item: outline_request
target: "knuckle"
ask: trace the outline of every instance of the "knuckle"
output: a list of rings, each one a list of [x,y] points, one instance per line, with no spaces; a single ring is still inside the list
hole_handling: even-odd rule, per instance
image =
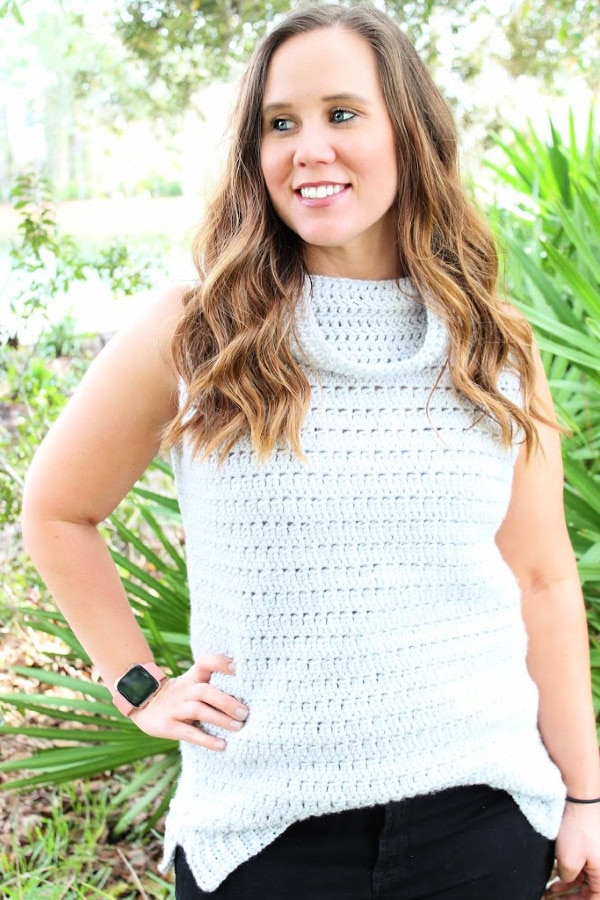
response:
[[[207,682],[201,682],[197,687],[196,692],[199,700],[207,700],[211,693],[211,685]]]
[[[566,882],[571,882],[575,880],[578,874],[578,869],[564,864],[559,867],[559,874],[562,880]]]
[[[202,721],[209,721],[211,713],[210,711],[210,707],[201,702],[199,702],[194,705],[193,710],[193,720],[200,723]]]
[[[197,743],[203,743],[206,735],[202,730],[199,723],[196,725],[189,723],[180,723],[177,727],[173,729],[173,737],[177,740],[182,740]]]

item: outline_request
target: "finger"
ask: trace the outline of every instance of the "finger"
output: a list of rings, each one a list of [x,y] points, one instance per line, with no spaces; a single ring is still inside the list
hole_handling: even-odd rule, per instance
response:
[[[173,730],[173,740],[185,741],[204,748],[214,751],[221,752],[226,749],[226,741],[221,738],[217,738],[207,734],[199,727],[183,723],[179,723]]]
[[[567,884],[580,884],[583,882],[584,874],[581,864],[580,866],[558,862],[558,874],[561,881]]]
[[[577,878],[569,882],[562,880],[555,881],[551,886],[548,893],[550,897],[556,897],[571,896],[577,888],[579,888],[583,883],[583,876],[579,875]]]
[[[244,720],[234,717],[225,714],[204,703],[192,702],[188,702],[180,714],[174,716],[175,718],[190,722],[198,721],[202,723],[209,723],[233,731],[240,731],[244,724]]]
[[[600,895],[600,872],[596,866],[595,866],[589,870],[584,869],[583,874],[585,883],[587,884],[594,895]]]
[[[204,682],[208,681],[213,671],[218,671],[227,674],[233,674],[229,667],[233,662],[232,658],[221,654],[210,654],[201,656],[197,659],[188,671],[193,681]]]
[[[248,707],[242,702],[211,684],[205,682],[197,685],[190,689],[190,693],[185,698],[206,704],[224,713],[231,718],[243,720],[247,717],[248,711]]]

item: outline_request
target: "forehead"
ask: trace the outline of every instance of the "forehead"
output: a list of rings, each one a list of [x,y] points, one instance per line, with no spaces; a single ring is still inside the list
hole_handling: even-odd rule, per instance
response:
[[[308,95],[331,95],[344,93],[369,94],[374,98],[383,99],[374,51],[363,37],[345,28],[323,28],[289,38],[275,50],[268,67],[264,93],[264,105],[280,100],[290,102]]]

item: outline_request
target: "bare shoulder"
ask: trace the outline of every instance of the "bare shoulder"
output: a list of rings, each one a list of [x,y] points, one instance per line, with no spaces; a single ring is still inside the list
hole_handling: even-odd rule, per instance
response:
[[[186,287],[177,286],[168,288],[148,297],[139,298],[124,324],[110,340],[90,367],[80,386],[80,391],[88,392],[92,389],[101,393],[123,392],[125,400],[136,409],[142,409],[153,397],[147,412],[158,422],[164,422],[174,413],[172,402],[176,393],[177,377],[171,351],[171,346],[174,333],[183,311],[183,299],[187,291]]]
[[[99,361],[106,357],[123,357],[123,364],[134,369],[148,365],[164,366],[167,371],[172,370],[171,344],[175,330],[184,310],[183,301],[189,290],[189,286],[169,286],[148,296],[138,298],[124,323],[110,340],[100,355]],[[136,347],[145,350],[146,354],[130,354],[126,352]]]

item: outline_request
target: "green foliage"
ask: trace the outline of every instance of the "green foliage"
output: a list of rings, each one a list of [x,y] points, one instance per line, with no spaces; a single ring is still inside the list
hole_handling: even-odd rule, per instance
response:
[[[14,208],[20,215],[18,230],[19,239],[10,250],[15,285],[10,301],[10,310],[15,318],[22,321],[37,316],[46,319],[49,300],[66,293],[74,282],[86,280],[86,262],[81,256],[72,238],[59,232],[50,184],[46,177],[34,172],[29,172],[18,177],[10,195],[14,203]]]
[[[14,834],[12,847],[0,850],[0,870],[3,876],[2,897],[8,900],[91,900],[120,897],[124,900],[134,900],[140,896],[165,900],[174,896],[173,886],[148,873],[143,875],[143,883],[129,867],[127,880],[115,884],[114,863],[106,853],[102,860],[102,850],[109,834],[110,822],[109,802],[111,793],[104,784],[100,791],[93,787],[68,785],[53,793],[48,810],[36,816],[28,828],[19,827],[19,835]]]
[[[0,347],[0,406],[11,413],[9,420],[0,419],[0,525],[16,521],[20,511],[24,476],[35,451],[48,429],[63,407],[70,392],[83,373],[89,361],[83,354],[77,357],[67,371],[63,373],[52,364],[52,360],[10,346]],[[46,349],[42,343],[41,352]]]
[[[238,0],[234,4],[220,0],[205,2],[182,0],[129,0],[119,12],[116,21],[116,29],[129,53],[144,66],[151,84],[160,84],[171,107],[181,109],[189,106],[194,92],[207,81],[226,77],[247,60],[255,45],[269,27],[291,9],[307,4],[292,0]],[[390,0],[379,5],[399,21],[408,32],[426,58],[431,62],[436,56],[436,35],[428,25],[435,12],[445,12],[448,4],[443,0],[414,0],[410,4]],[[452,15],[461,19],[463,27],[473,17],[470,2],[463,0],[452,4]],[[351,0],[346,5],[356,5],[360,0]],[[477,3],[480,12],[485,8]]]
[[[599,59],[600,37],[598,6],[596,0],[528,0],[512,5],[504,29],[511,50],[503,64],[513,76],[528,75],[540,78],[548,85],[553,84],[557,71],[570,71],[582,75],[592,87],[596,84],[600,73]]]
[[[180,109],[189,106],[192,95],[202,83],[227,76],[231,68],[246,58],[257,37],[274,17],[290,9],[290,0],[269,0],[257,3],[246,0],[231,4],[213,0],[206,2],[182,0],[130,0],[119,10],[116,26],[118,34],[132,56],[144,65],[151,83],[160,83],[168,93],[170,106]]]
[[[175,180],[170,180],[159,174],[155,174],[146,176],[135,185],[135,194],[146,193],[154,197],[171,197],[180,196],[184,193],[180,182]]]
[[[146,760],[110,802],[109,811],[117,816],[113,831],[117,834],[147,832],[165,812],[176,782],[179,766],[178,746],[174,742],[145,736],[131,721],[120,714],[112,702],[109,690],[88,678],[20,666],[14,673],[37,679],[39,686],[34,698],[28,693],[16,693],[0,697],[0,702],[18,710],[52,717],[52,725],[31,727],[0,725],[0,734],[23,734],[50,742],[48,748],[36,751],[29,759],[0,763],[0,772],[32,772],[2,785],[0,789],[70,783],[78,779],[92,777]],[[111,517],[107,537],[132,606],[157,662],[175,676],[188,668],[192,661],[189,646],[189,597],[183,548],[171,535],[179,520],[178,502],[172,498],[172,475],[169,465],[156,459],[151,470],[161,472],[171,489],[165,494],[139,484]],[[20,610],[23,623],[37,632],[61,639],[65,649],[58,659],[88,673],[91,661],[59,611],[31,605]],[[60,688],[60,696],[47,688]]]
[[[0,20],[10,15],[21,25],[24,25],[22,14],[20,8],[26,0],[21,0],[21,3],[17,3],[16,0],[1,0],[0,5]]]
[[[80,354],[82,339],[76,332],[76,322],[73,314],[67,314],[61,319],[52,323],[46,328],[37,344],[36,349],[40,356],[59,358],[65,356],[75,357]]]
[[[507,281],[511,296],[533,325],[559,414],[573,432],[563,443],[566,515],[587,603],[592,643],[593,680],[596,706],[600,712],[600,215],[600,148],[591,112],[586,135],[578,142],[572,116],[566,141],[550,122],[550,139],[544,142],[531,126],[526,134],[514,132],[511,143],[498,141],[510,166],[492,166],[514,197],[511,211],[497,210],[497,229],[508,254]]]
[[[10,250],[13,285],[9,303],[13,319],[12,326],[0,325],[0,338],[15,343],[19,324],[33,319],[39,328],[48,321],[51,303],[65,296],[75,283],[99,278],[108,284],[112,293],[127,296],[151,287],[158,272],[163,269],[161,257],[136,250],[123,240],[116,238],[94,256],[86,254],[71,236],[60,231],[50,183],[46,177],[33,171],[18,177],[11,192],[15,211],[19,212],[18,240]],[[74,322],[67,317],[54,324],[44,343],[54,342],[59,356],[62,349],[74,345]]]
[[[481,35],[479,42],[464,55],[457,45],[453,66],[465,80],[479,74],[484,57],[491,55],[515,77],[521,74],[533,75],[553,87],[558,73],[568,70],[582,75],[592,87],[597,84],[599,51],[597,5],[593,0],[529,0],[512,4],[510,10],[495,10],[481,0],[413,0],[383,0],[378,6],[397,19],[428,63],[435,65],[439,52],[439,35],[443,32],[459,35],[477,29]],[[133,57],[142,63],[152,84],[160,84],[169,97],[169,105],[179,109],[187,107],[195,90],[206,80],[223,77],[247,58],[256,42],[271,24],[291,9],[305,5],[297,0],[240,0],[234,3],[213,0],[206,2],[183,0],[129,0],[118,13],[116,28],[124,44]],[[507,40],[494,42],[503,49],[490,51],[490,35],[501,35]],[[355,5],[360,0],[348,0],[347,5]]]
[[[155,259],[136,252],[131,248],[130,244],[120,239],[115,238],[106,247],[102,248],[92,264],[94,269],[103,279],[109,281],[111,292],[128,296],[151,286],[156,272],[157,266]]]

